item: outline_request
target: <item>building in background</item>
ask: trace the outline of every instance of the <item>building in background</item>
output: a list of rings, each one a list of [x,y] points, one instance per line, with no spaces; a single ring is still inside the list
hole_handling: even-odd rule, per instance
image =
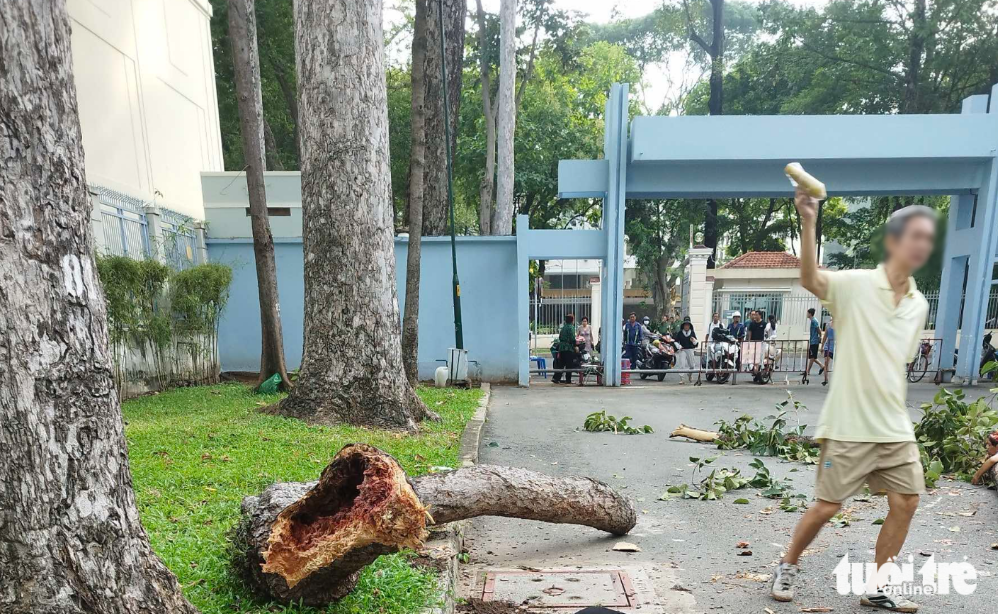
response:
[[[144,258],[158,250],[180,267],[198,259],[196,224],[205,217],[200,178],[201,171],[221,171],[223,166],[210,30],[211,7],[208,0],[68,0],[67,7],[71,19],[73,60],[87,176],[93,194],[95,235],[98,251]]]

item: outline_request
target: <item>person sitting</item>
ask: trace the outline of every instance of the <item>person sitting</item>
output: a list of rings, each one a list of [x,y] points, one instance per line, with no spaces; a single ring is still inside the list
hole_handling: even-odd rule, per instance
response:
[[[972,478],[972,484],[980,484],[985,475],[987,475],[998,462],[998,431],[993,431],[986,439],[986,449],[988,457]]]

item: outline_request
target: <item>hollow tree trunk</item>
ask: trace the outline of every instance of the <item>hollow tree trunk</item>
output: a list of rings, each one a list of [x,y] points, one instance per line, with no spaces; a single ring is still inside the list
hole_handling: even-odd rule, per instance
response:
[[[426,163],[424,167],[424,236],[441,236],[449,233],[449,209],[447,187],[446,145],[444,125],[443,93],[446,89],[449,105],[451,152],[455,151],[461,99],[465,37],[466,0],[426,0],[427,12],[426,27],[425,111],[426,141]],[[438,17],[441,6],[443,10],[447,80],[446,88],[442,83],[439,22]]]
[[[425,154],[426,144],[424,97],[425,89],[427,0],[416,0],[415,18],[412,48],[411,90],[411,143],[409,185],[409,236],[407,252],[406,292],[402,326],[402,357],[406,377],[411,387],[418,383],[418,328],[421,267],[421,240],[423,228]]]
[[[396,281],[388,141],[387,95],[383,59],[382,6],[380,0],[369,2],[336,0],[329,2],[296,2],[294,9],[301,129],[304,274],[304,337],[303,358],[296,386],[276,411],[317,423],[349,423],[415,431],[417,421],[430,414],[408,383],[403,372]]]
[[[105,303],[95,269],[89,200],[71,59],[70,26],[64,3],[45,0],[0,0],[0,280],[0,518],[0,611],[8,614],[196,613],[196,609],[184,600],[175,577],[154,555],[139,520],[130,476],[119,401],[112,378]]]
[[[514,138],[516,114],[515,101],[516,61],[516,0],[501,0],[500,9],[500,59],[497,119],[498,145],[498,165],[495,209],[491,226],[492,235],[512,235],[514,184]]]
[[[619,535],[627,534],[637,522],[633,505],[602,482],[586,478],[555,478],[522,469],[484,465],[409,479],[394,458],[368,445],[355,444],[343,447],[316,483],[275,483],[257,497],[247,497],[242,504],[243,517],[234,534],[237,569],[259,595],[281,601],[320,605],[341,598],[353,590],[360,571],[382,554],[420,545],[426,535],[426,526],[486,515],[522,518],[547,522],[580,524]]]
[[[281,389],[289,390],[291,386],[285,363],[274,245],[269,220],[264,179],[265,162],[264,125],[256,26],[255,0],[228,0],[228,22],[234,69],[235,87],[243,147],[256,272],[257,276],[262,342],[260,368],[257,386],[275,374],[281,375]]]

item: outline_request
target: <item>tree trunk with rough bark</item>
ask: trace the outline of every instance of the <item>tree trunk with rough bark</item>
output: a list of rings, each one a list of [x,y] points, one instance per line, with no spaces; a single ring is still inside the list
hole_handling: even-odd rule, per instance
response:
[[[500,6],[500,61],[497,120],[498,144],[498,163],[496,201],[491,230],[494,235],[511,235],[514,209],[514,140],[516,113],[515,102],[516,78],[516,0],[502,0]]]
[[[269,221],[264,178],[265,162],[264,122],[254,0],[228,0],[228,15],[229,37],[232,47],[235,87],[243,147],[256,272],[261,323],[261,360],[257,386],[277,373],[281,378],[281,389],[288,390],[292,387],[285,364],[274,244]]]
[[[407,252],[406,292],[402,326],[402,357],[406,378],[411,386],[418,384],[418,328],[421,267],[421,238],[423,230],[424,188],[424,169],[426,142],[424,98],[425,90],[427,0],[416,0],[415,16],[412,51],[411,86],[411,141],[408,214],[409,218],[409,236]]]
[[[182,595],[178,581],[153,553],[139,520],[129,468],[120,407],[112,375],[105,304],[94,263],[91,215],[71,58],[70,27],[64,3],[41,0],[0,0],[0,280],[0,506],[0,611],[9,614],[197,613]]]
[[[486,157],[484,173],[480,183],[479,234],[484,236],[492,234],[491,225],[493,210],[496,164],[496,109],[493,104],[491,88],[491,74],[486,47],[488,43],[486,32],[487,27],[485,14],[481,0],[476,0],[477,35],[480,59],[479,63],[483,109],[483,117],[486,129]]]
[[[446,141],[445,141],[443,94],[445,89],[448,93],[451,143],[451,151],[455,152],[460,110],[465,38],[466,0],[427,0],[425,93],[424,102],[425,113],[426,161],[424,168],[424,236],[441,236],[449,233],[449,209],[447,187]],[[443,6],[445,54],[447,65],[447,84],[445,88],[442,83],[440,43],[439,12]]]
[[[304,277],[304,338],[303,357],[297,384],[274,411],[315,423],[345,423],[415,431],[419,419],[432,416],[407,381],[403,370],[396,282],[388,139],[387,97],[383,54],[382,5],[380,0],[362,3],[345,0],[295,3],[296,52],[301,126]]]
[[[636,513],[631,503],[604,483],[588,478],[555,478],[522,469],[482,465],[409,479],[393,457],[364,443],[344,447],[315,483],[274,483],[259,496],[245,498],[242,505],[242,520],[234,533],[237,569],[259,595],[280,601],[320,605],[341,598],[353,590],[360,571],[382,554],[419,546],[426,537],[426,526],[488,515],[588,526],[617,535],[627,534],[636,524]]]

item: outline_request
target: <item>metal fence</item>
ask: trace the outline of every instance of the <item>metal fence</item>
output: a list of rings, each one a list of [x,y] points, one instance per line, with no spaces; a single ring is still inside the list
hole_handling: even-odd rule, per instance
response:
[[[583,297],[543,298],[538,302],[535,298],[531,299],[529,309],[529,317],[531,324],[531,329],[540,334],[557,334],[564,321],[565,315],[570,313],[575,315],[576,322],[580,322],[583,317],[591,319],[592,313],[592,299],[590,295]]]
[[[109,255],[125,256],[136,259],[144,259],[150,256],[148,225],[141,200],[131,197],[123,193],[95,184],[90,188],[100,209],[103,232],[103,252]]]
[[[196,232],[194,225],[194,219],[168,209],[161,209],[161,224],[163,257],[169,265],[178,270],[182,270],[201,263]]]

